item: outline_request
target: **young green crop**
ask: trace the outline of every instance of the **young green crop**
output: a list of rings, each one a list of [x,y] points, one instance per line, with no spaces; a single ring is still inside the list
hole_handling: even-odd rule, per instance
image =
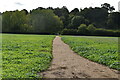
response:
[[[2,43],[2,50],[3,64],[2,62],[3,69],[2,67],[3,71],[2,78],[27,78],[40,77],[42,76],[38,76],[37,73],[48,68],[50,64],[52,57],[52,41],[54,38],[54,36],[46,35],[24,35],[20,34],[22,35],[14,34],[3,34]]]
[[[116,37],[99,37],[81,36],[77,37],[67,36],[63,36],[62,39],[63,41],[69,45],[70,45],[71,49],[80,55],[93,61],[97,62],[101,64],[103,64],[115,69],[120,70],[119,65],[120,67],[120,63],[118,59],[118,38]]]

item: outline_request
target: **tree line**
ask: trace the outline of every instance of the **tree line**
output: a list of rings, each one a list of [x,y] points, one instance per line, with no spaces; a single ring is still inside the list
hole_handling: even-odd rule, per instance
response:
[[[57,34],[74,35],[92,35],[109,36],[119,36],[120,30],[120,12],[114,12],[115,8],[109,4],[107,3],[103,3],[105,4],[101,4],[101,7],[97,7],[93,8],[91,7],[82,9],[74,8],[70,13],[66,6],[64,6],[61,8],[57,7],[57,8],[50,7],[46,8],[40,7],[37,8],[32,10],[29,12],[25,9],[21,10],[22,11],[17,10],[13,11],[8,11],[1,13],[2,15],[2,32],[5,33],[30,33],[47,34]]]

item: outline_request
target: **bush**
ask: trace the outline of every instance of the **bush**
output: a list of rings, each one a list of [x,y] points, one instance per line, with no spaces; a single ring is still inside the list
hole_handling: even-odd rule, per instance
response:
[[[61,34],[68,35],[77,35],[78,34],[77,29],[64,29],[61,33]]]
[[[80,35],[84,35],[88,34],[88,32],[86,24],[81,24],[78,28],[78,32]]]
[[[105,36],[119,36],[120,32],[120,31],[116,31],[112,30],[100,29],[101,28],[95,30],[94,35]]]
[[[120,37],[120,30],[116,30],[118,31],[114,31],[114,36]]]
[[[87,27],[87,31],[88,30],[90,35],[93,35],[96,29],[96,27],[92,24],[91,24]]]
[[[73,17],[71,21],[71,25],[73,26],[73,29],[77,29],[81,23],[82,24],[86,22],[85,21],[84,17],[80,16],[76,16],[74,17]]]

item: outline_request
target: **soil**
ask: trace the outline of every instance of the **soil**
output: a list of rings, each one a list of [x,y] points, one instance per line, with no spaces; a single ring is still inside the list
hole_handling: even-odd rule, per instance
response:
[[[110,68],[100,64],[93,62],[78,55],[71,50],[70,47],[61,40],[61,37],[57,36],[56,37],[53,41],[53,59],[51,65],[48,69],[48,70],[45,71],[40,73],[39,74],[45,78],[118,78],[119,74],[120,75],[119,71],[112,69],[110,69]]]

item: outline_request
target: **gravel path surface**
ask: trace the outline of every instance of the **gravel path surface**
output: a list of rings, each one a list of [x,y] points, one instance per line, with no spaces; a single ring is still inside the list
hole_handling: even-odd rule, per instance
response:
[[[107,67],[91,61],[80,56],[75,53],[70,49],[68,45],[64,43],[61,39],[61,37],[57,36],[56,37],[53,42],[53,59],[51,65],[49,69],[43,72],[39,73],[41,75],[45,78],[118,78],[119,73],[118,72],[117,70],[114,70]]]

